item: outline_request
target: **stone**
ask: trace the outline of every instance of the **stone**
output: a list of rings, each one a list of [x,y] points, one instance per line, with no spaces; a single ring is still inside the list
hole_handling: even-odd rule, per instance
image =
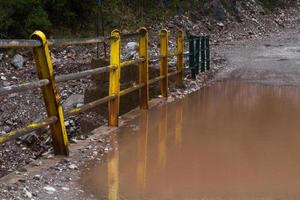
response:
[[[28,134],[23,136],[20,136],[18,139],[22,142],[28,145],[32,145],[33,144],[37,141],[39,140],[38,135],[34,132],[32,132]]]
[[[70,164],[68,167],[69,169],[76,170],[78,169],[77,165],[73,164]]]
[[[41,178],[41,175],[37,174],[33,177],[33,179],[38,181],[41,180],[42,176]]]
[[[8,81],[4,81],[4,80],[0,82],[0,86],[3,87],[5,87],[10,86],[10,82]],[[10,95],[12,95],[11,93]]]
[[[63,104],[63,108],[66,110],[68,110],[75,107],[76,107],[76,105],[85,103],[84,102],[84,95],[78,94],[74,94],[72,95],[66,99],[64,103]]]
[[[56,192],[56,189],[54,187],[50,186],[46,186],[43,188],[48,194],[52,194]]]
[[[13,58],[11,62],[11,63],[14,67],[18,69],[23,68],[24,64],[25,61],[23,56],[19,54],[16,54]]]
[[[126,59],[131,59],[137,56],[137,51],[139,46],[137,42],[128,42],[125,46],[125,56],[124,54],[123,59],[128,60]]]
[[[30,192],[25,188],[23,189],[24,193],[24,196],[31,199],[33,196],[31,192]]]
[[[217,25],[218,26],[223,28],[224,27],[224,23],[220,22],[218,22]]]
[[[138,45],[139,46],[137,42],[128,42],[125,47],[126,50],[131,51],[136,51],[138,49]]]
[[[71,190],[67,187],[62,187],[62,190],[67,191]]]
[[[222,0],[213,0],[212,4],[213,6],[213,11],[215,19],[219,21],[224,21],[225,19],[225,12],[224,7],[221,1]]]

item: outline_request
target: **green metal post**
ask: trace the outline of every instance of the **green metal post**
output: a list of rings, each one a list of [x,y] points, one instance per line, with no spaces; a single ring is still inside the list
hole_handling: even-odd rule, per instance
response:
[[[206,43],[206,46],[205,44],[206,50],[206,69],[209,70],[210,70],[210,37],[208,36],[206,36],[206,41],[205,39]]]
[[[191,71],[192,79],[196,79],[195,69],[195,65],[194,52],[195,54],[194,49],[195,48],[194,41],[194,37],[191,35],[189,38],[189,67]]]
[[[199,74],[200,60],[200,38],[198,35],[195,39],[196,45],[195,60],[195,70],[196,72],[194,73]]]
[[[201,38],[201,72],[205,72],[205,37],[203,36],[199,37]]]

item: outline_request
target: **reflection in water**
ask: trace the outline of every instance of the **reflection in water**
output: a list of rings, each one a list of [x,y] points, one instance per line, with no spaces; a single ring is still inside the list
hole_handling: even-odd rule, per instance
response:
[[[111,200],[117,200],[119,195],[119,158],[118,143],[117,136],[118,135],[114,134],[111,141],[112,143],[113,151],[108,157],[107,167],[108,167],[107,171],[108,177],[108,199]]]
[[[176,103],[176,116],[175,127],[176,125],[175,132],[175,140],[176,146],[177,144],[180,148],[182,141],[182,121],[183,107],[182,103],[178,103],[177,105]]]
[[[140,118],[140,124],[138,141],[137,146],[138,146],[137,153],[138,154],[137,161],[137,179],[138,191],[144,192],[146,185],[146,180],[147,160],[147,149],[148,129],[148,125],[149,127],[148,120],[148,112],[145,112]]]
[[[109,154],[107,165],[99,164],[84,173],[81,178],[81,182],[86,193],[95,195],[97,199],[155,200],[216,199],[300,199],[300,136],[299,132],[300,126],[299,120],[300,116],[300,88],[294,87],[276,87],[231,82],[227,83],[220,83],[195,93],[184,99],[167,105],[158,106],[148,112],[143,110],[143,114],[127,126],[120,128],[112,138],[113,147],[119,149]],[[133,125],[140,127],[136,132]]]
[[[158,135],[159,133],[158,144],[158,148],[159,164],[161,168],[164,168],[166,163],[166,146],[167,128],[167,107],[165,106],[161,106],[159,110],[160,110],[159,117],[160,115],[159,122],[159,130]]]

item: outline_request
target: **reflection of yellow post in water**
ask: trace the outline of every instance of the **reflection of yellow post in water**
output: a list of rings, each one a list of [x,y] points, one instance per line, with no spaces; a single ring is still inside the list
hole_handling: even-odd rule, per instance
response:
[[[112,138],[113,152],[109,155],[108,164],[108,199],[111,200],[117,200],[119,195],[119,151],[117,147],[118,147],[117,135],[113,135]]]
[[[167,107],[165,106],[161,106],[160,111],[159,128],[159,143],[158,147],[159,159],[160,166],[164,168],[165,167],[166,159],[166,146],[167,128]]]
[[[181,146],[182,140],[182,121],[183,107],[182,102],[180,102],[176,104],[176,114],[175,135],[175,141],[176,145]]]
[[[148,113],[146,110],[144,114],[140,119],[140,126],[138,140],[138,159],[137,174],[137,178],[138,188],[144,191],[144,190],[146,186],[146,180],[147,160],[147,153],[148,133]]]

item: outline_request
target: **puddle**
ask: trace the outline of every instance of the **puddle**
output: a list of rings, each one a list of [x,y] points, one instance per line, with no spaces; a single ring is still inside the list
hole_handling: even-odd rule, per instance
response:
[[[101,164],[90,163],[89,169],[83,172],[80,181],[88,199],[154,200],[237,199],[300,199],[300,115],[300,87],[272,86],[235,82],[224,82],[201,90],[182,100],[166,105],[157,107],[143,114],[129,125],[118,130],[113,136],[112,145],[115,150],[109,154],[107,163]]]

